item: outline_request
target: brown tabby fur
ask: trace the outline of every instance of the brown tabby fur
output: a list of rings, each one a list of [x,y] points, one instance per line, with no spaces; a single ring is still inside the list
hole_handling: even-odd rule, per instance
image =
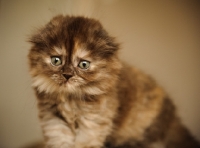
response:
[[[53,18],[49,23],[30,38],[32,45],[29,55],[30,73],[33,79],[33,86],[38,100],[39,116],[47,148],[99,148],[103,147],[112,148],[200,148],[199,144],[189,133],[187,129],[183,127],[179,119],[176,115],[175,107],[169,98],[162,89],[154,80],[137,69],[130,67],[118,58],[118,51],[119,47],[114,38],[110,37],[97,20],[81,17],[64,16],[60,15]],[[51,63],[51,56],[59,56],[62,60],[62,64],[54,67]],[[90,61],[90,66],[87,70],[79,68],[78,65],[81,60],[85,60]],[[70,78],[64,77],[70,74]]]

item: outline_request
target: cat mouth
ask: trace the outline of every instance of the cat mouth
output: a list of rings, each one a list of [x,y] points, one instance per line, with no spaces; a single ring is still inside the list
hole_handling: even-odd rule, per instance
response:
[[[72,82],[71,79],[67,79],[69,80],[64,80],[63,84],[66,88],[69,84],[70,86]]]
[[[68,82],[70,81],[67,80],[63,81],[61,85],[64,86],[66,86],[70,83]]]

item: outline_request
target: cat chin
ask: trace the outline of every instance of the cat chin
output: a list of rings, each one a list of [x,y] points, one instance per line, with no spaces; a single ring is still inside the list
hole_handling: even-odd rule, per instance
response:
[[[66,85],[64,89],[63,90],[64,93],[66,93],[74,95],[78,95],[82,96],[80,95],[86,95],[84,94],[89,95],[101,95],[105,93],[104,91],[97,87],[85,86],[83,86],[79,87],[81,86],[76,86],[72,84],[66,83]]]

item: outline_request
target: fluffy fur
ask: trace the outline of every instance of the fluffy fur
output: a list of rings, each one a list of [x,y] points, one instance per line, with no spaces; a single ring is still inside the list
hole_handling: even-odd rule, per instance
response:
[[[32,85],[35,91],[38,101],[39,116],[45,140],[45,144],[47,148],[100,148],[104,147],[111,148],[200,148],[198,142],[190,135],[188,131],[181,123],[176,115],[175,108],[169,98],[162,89],[152,78],[139,71],[138,69],[130,67],[122,62],[118,57],[118,52],[119,46],[115,39],[109,36],[102,26],[97,20],[81,17],[64,16],[60,15],[54,18],[30,38],[32,46],[28,56],[30,68],[30,73],[32,77]],[[61,63],[56,66],[52,64],[52,57],[60,57]],[[88,68],[80,68],[80,61],[86,61],[90,64]]]

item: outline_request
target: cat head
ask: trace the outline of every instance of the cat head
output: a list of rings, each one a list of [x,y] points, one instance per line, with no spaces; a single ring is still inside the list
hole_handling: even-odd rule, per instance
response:
[[[60,15],[55,17],[47,24],[36,32],[29,40],[32,44],[32,46],[28,56],[30,68],[30,72],[33,81],[32,86],[38,91],[48,93],[63,92],[71,94],[82,94],[99,95],[108,92],[116,83],[121,66],[120,62],[117,56],[117,52],[119,48],[118,45],[113,38],[109,36],[100,23],[96,20],[83,17],[64,16]]]

